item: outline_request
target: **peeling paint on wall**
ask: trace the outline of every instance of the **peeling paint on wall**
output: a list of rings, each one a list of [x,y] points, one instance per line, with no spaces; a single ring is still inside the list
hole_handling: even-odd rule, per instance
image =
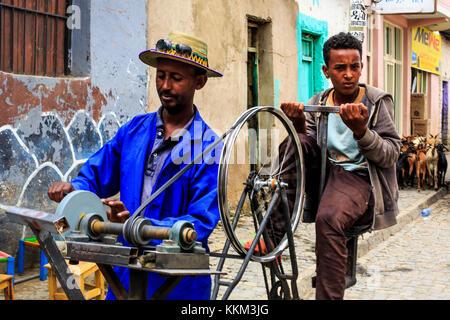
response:
[[[43,113],[37,120],[35,117],[27,119],[28,121],[21,122],[17,130],[18,135],[28,148],[31,153],[35,155],[39,163],[50,162],[55,164],[62,172],[66,172],[70,167],[73,161],[73,158],[69,141],[64,129],[63,125],[56,115]]]
[[[72,142],[74,153],[76,159],[85,159],[97,151],[102,145],[101,136],[94,122],[85,111],[79,111],[75,116],[70,124],[68,128],[68,133]]]
[[[86,77],[51,77],[20,75],[0,72],[0,204],[26,207],[51,212],[55,212],[57,204],[49,200],[46,192],[53,182],[73,180],[88,157],[94,153],[114,136],[120,126],[137,114],[145,113],[147,101],[147,66],[138,59],[138,54],[146,49],[147,17],[146,0],[125,1],[121,0],[98,0],[90,2],[90,9],[80,14],[90,14],[90,24],[87,30],[89,45],[84,46],[90,60],[89,71]],[[8,222],[3,211],[0,209],[0,250],[16,255],[19,238],[33,235],[28,229]]]
[[[17,203],[22,192],[22,187],[32,173],[38,166],[38,162],[35,156],[29,153],[29,150],[19,137],[11,126],[5,126],[0,129],[0,198],[2,203],[6,205],[13,205]]]
[[[41,112],[56,111],[62,120],[66,126],[78,110],[82,110],[87,107],[92,114],[94,119],[98,121],[101,116],[101,108],[106,105],[108,96],[103,94],[98,87],[92,85],[91,78],[79,79],[73,79],[41,77],[34,77],[21,75],[17,75],[0,72],[0,91],[4,93],[0,95],[0,106],[5,106],[2,110],[2,117],[0,117],[0,126],[6,124],[15,125],[19,122],[28,118],[33,115],[32,111],[37,108]]]
[[[34,129],[25,131],[21,125],[17,130],[8,125],[0,127],[0,204],[9,205],[21,205],[24,201],[34,209],[42,209],[41,205],[47,206],[47,189],[54,181],[71,181],[77,174],[84,162],[116,133],[119,127],[114,114],[108,114],[103,117],[103,139],[100,133],[99,126],[86,112],[79,112],[75,118],[68,127],[64,127],[58,117],[54,114],[43,113]],[[25,201],[30,198],[28,194],[33,190],[39,190],[38,194],[42,194],[46,200],[38,201],[34,197],[34,201]],[[39,188],[29,186],[37,184],[45,187]],[[108,119],[108,129],[105,129],[105,119]]]
[[[41,210],[52,213],[56,211],[57,204],[48,198],[47,191],[54,182],[61,181],[70,181],[75,178],[85,161],[115,134],[120,126],[114,114],[103,115],[101,124],[97,124],[86,111],[79,111],[72,122],[66,128],[56,113],[42,113],[39,118],[33,117],[32,123],[22,122],[17,129],[9,125],[0,126],[0,205],[9,205]],[[1,218],[5,214],[0,214],[0,239],[4,238],[13,239],[17,242],[20,238],[32,236],[31,232],[23,228],[7,223],[7,220]],[[18,249],[8,249],[12,246],[16,248],[17,244],[6,241],[0,243],[0,251],[13,252]],[[99,133],[102,126],[103,134]]]

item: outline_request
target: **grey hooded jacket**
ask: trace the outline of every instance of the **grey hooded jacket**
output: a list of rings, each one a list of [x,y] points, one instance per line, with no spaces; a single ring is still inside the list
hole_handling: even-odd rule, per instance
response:
[[[375,202],[374,209],[374,217],[372,228],[376,230],[386,228],[396,224],[396,217],[399,211],[397,202],[398,198],[398,187],[396,173],[396,162],[400,153],[401,144],[401,140],[394,126],[394,108],[392,96],[384,91],[366,84],[358,84],[366,89],[362,102],[369,110],[368,128],[363,137],[356,141],[361,154],[365,156],[367,160],[369,173]],[[318,125],[319,113],[309,113],[305,113],[307,130],[307,135],[312,136],[318,141]],[[315,104],[325,104],[328,96],[332,89],[330,88],[315,95],[308,101],[308,105]]]

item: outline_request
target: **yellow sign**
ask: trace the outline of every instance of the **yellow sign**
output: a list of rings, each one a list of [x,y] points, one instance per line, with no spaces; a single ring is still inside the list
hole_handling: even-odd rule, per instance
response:
[[[422,27],[417,27],[412,29],[412,67],[440,75],[441,73],[441,50],[442,46],[441,41],[441,36],[426,28]]]

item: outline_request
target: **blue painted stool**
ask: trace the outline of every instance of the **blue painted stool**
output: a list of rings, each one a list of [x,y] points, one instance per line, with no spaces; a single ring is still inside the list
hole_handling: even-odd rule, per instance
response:
[[[40,248],[40,247],[39,243],[36,238],[28,238],[19,241],[18,262],[18,274],[21,275],[24,273],[24,253],[25,245],[33,247]],[[43,281],[47,280],[47,269],[43,267],[48,263],[47,258],[42,250],[40,250],[40,280]]]
[[[13,282],[14,280],[15,262],[15,258],[4,252],[0,251],[0,263],[7,263],[7,274],[13,276]]]

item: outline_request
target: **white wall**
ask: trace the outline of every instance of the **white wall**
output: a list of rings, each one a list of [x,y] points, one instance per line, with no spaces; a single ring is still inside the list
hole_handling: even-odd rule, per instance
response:
[[[307,15],[311,17],[319,20],[323,20],[328,22],[328,32],[329,36],[334,35],[342,31],[346,33],[349,29],[349,12],[350,0],[296,0],[299,6],[299,11],[303,14]]]

